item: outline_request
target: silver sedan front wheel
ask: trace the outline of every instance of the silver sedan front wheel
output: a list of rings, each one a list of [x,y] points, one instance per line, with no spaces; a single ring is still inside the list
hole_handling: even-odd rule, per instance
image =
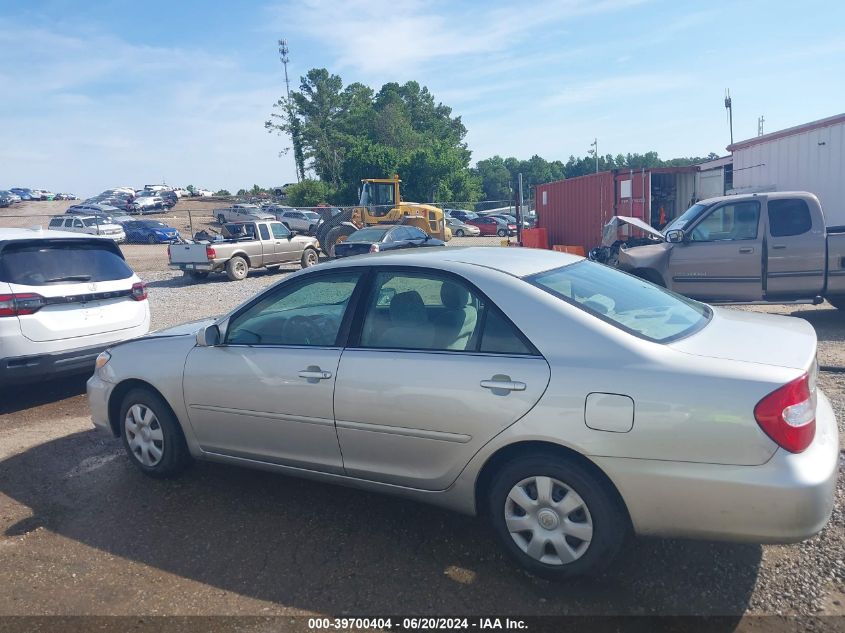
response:
[[[593,534],[593,522],[587,505],[577,492],[559,480],[546,476],[534,476],[522,480],[512,487],[504,505],[505,523],[510,534],[516,544],[522,551],[533,559],[549,565],[566,565],[582,557],[589,547]]]
[[[134,404],[128,409],[124,422],[124,429],[128,446],[134,458],[146,467],[155,467],[161,461],[164,451],[164,434],[158,418],[152,409],[142,404]]]

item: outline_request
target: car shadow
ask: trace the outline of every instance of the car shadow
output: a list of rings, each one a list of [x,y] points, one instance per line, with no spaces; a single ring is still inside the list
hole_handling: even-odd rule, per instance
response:
[[[79,374],[68,377],[46,380],[35,383],[0,387],[0,415],[11,414],[81,395],[86,392],[86,383],[90,374]]]
[[[406,500],[264,472],[199,462],[178,480],[151,480],[132,467],[118,441],[88,430],[47,442],[0,462],[0,492],[32,510],[32,516],[2,528],[6,535],[18,535],[42,528],[97,550],[245,596],[311,612],[370,615],[376,614],[645,615],[728,615],[724,630],[747,609],[761,560],[760,546],[641,538],[628,543],[612,568],[597,577],[554,583],[529,576],[506,559],[483,521]]]

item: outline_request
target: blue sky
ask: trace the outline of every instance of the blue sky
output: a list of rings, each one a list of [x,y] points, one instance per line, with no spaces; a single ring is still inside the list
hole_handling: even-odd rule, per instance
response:
[[[252,184],[273,185],[294,180],[292,158],[278,153],[287,143],[263,130],[263,124],[284,87],[275,41],[284,36],[290,44],[293,86],[310,67],[326,67],[349,83],[357,80],[377,87],[387,81],[418,80],[464,119],[474,161],[496,154],[559,159],[585,154],[595,136],[602,154],[657,150],[662,157],[724,153],[729,138],[722,100],[727,86],[733,95],[735,139],[756,136],[758,115],[765,115],[767,132],[845,111],[845,3],[815,1],[688,2],[677,0],[536,0],[532,2],[409,0],[301,0],[296,2],[102,1],[0,1],[0,187],[25,186],[92,194],[106,187],[157,182],[234,189]]]

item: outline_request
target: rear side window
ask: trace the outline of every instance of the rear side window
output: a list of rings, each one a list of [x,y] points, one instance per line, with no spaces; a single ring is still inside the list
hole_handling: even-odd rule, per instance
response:
[[[269,240],[270,238],[270,233],[268,228],[266,224],[261,224],[259,225],[259,229],[260,235],[262,240]]]
[[[36,243],[8,243],[0,255],[0,280],[9,283],[35,286],[68,283],[97,282],[119,280],[130,278],[133,273],[114,245],[91,243],[48,242],[40,241]]]
[[[768,205],[768,216],[771,237],[783,237],[800,235],[809,231],[812,226],[812,221],[809,208],[806,201],[798,199],[786,199],[782,200],[769,200]]]

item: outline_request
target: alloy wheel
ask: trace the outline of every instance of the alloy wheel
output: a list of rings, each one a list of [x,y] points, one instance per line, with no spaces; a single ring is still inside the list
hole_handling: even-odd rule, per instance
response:
[[[561,566],[568,564],[582,557],[590,546],[594,530],[592,518],[588,508],[581,496],[565,483],[547,476],[534,476],[522,480],[511,488],[504,505],[505,524],[514,542],[528,556],[544,564]]]

